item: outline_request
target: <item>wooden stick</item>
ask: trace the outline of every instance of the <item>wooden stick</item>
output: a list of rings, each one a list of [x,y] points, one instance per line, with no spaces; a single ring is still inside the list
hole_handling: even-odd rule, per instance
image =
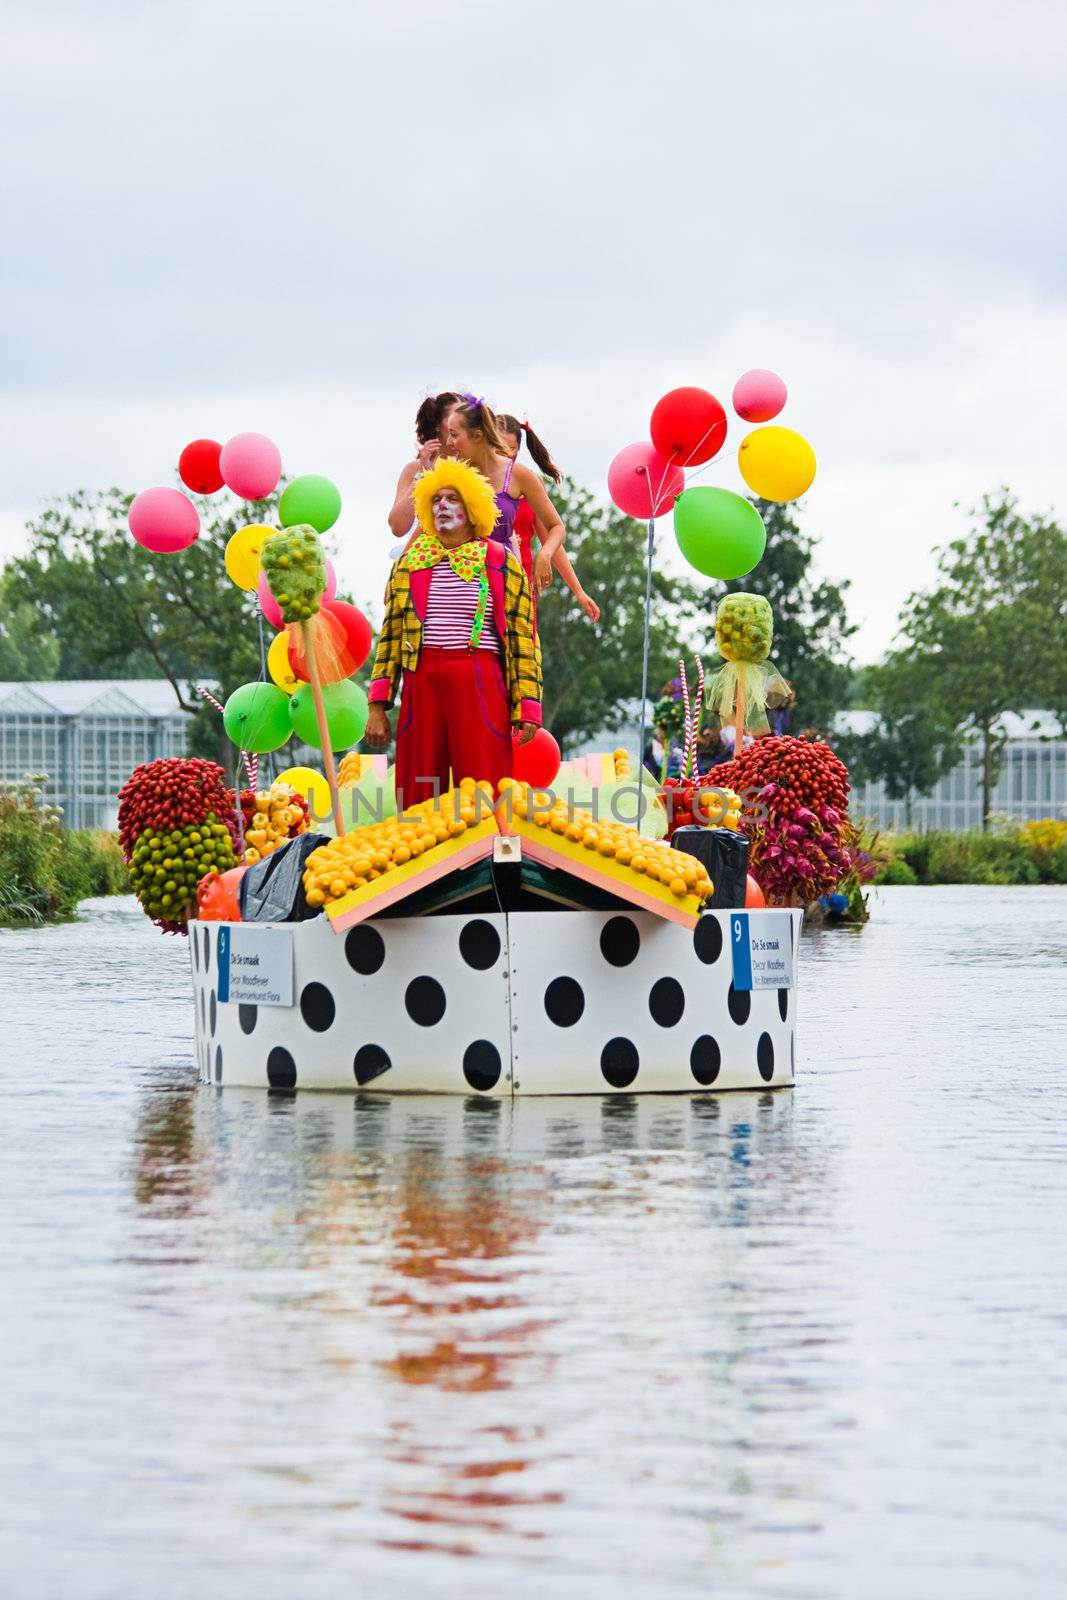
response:
[[[744,731],[744,694],[741,680],[739,675],[736,687],[735,696],[734,723],[735,734],[734,759],[740,756]]]
[[[302,622],[301,629],[309,678],[314,702],[324,761],[325,773],[329,787],[337,838],[341,837],[344,833],[336,772],[332,751],[320,676],[311,631],[307,622]]]

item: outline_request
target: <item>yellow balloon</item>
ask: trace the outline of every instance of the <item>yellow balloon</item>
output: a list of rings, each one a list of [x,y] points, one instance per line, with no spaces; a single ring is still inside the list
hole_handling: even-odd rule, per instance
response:
[[[328,783],[322,774],[307,766],[295,766],[281,773],[276,781],[290,784],[308,803],[311,816],[312,826],[330,817],[332,813],[331,797]]]
[[[287,632],[284,630],[277,634],[267,653],[267,668],[272,681],[287,694],[292,695],[300,685],[301,681],[293,672],[290,665],[287,646],[288,642]]]
[[[816,456],[808,441],[793,430],[778,426],[767,426],[756,429],[743,439],[738,450],[738,465],[745,482],[754,493],[765,500],[781,503],[795,500],[808,490],[816,475]]]
[[[278,530],[267,525],[248,525],[235,532],[227,543],[224,557],[227,574],[238,588],[248,591],[256,589],[258,583],[262,545]]]

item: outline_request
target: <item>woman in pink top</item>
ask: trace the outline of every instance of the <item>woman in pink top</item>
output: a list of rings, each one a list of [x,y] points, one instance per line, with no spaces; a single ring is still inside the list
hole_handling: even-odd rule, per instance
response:
[[[415,422],[416,450],[414,459],[406,463],[400,474],[393,505],[388,515],[389,528],[397,539],[405,539],[413,532],[416,522],[412,494],[413,485],[417,476],[433,467],[439,455],[448,453],[447,422],[449,414],[460,398],[457,393],[446,391],[423,400],[418,409]]]

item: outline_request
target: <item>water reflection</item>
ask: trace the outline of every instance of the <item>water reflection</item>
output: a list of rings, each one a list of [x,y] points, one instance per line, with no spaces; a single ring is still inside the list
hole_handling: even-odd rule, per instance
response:
[[[498,1102],[255,1093],[196,1086],[190,1046],[187,952],[115,908],[78,927],[0,939],[18,980],[5,1060],[5,1164],[10,1193],[0,1331],[8,1377],[0,1469],[8,1589],[19,1596],[199,1593],[332,1600],[356,1573],[361,1593],[457,1595],[498,1583],[510,1596],[935,1595],[961,1600],[1052,1594],[1062,1535],[1056,1397],[1066,1378],[1060,1343],[1064,1161],[1067,920],[1057,891],[898,891],[858,938],[821,935],[804,944],[797,1091],[718,1096]]]

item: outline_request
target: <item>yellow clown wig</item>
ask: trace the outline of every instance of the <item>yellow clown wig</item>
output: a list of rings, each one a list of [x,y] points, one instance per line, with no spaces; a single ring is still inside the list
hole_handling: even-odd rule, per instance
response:
[[[416,479],[412,490],[415,512],[419,525],[426,533],[435,533],[432,509],[434,496],[444,489],[454,489],[462,500],[476,537],[488,539],[500,513],[490,484],[476,468],[460,460],[440,458],[434,467]]]

